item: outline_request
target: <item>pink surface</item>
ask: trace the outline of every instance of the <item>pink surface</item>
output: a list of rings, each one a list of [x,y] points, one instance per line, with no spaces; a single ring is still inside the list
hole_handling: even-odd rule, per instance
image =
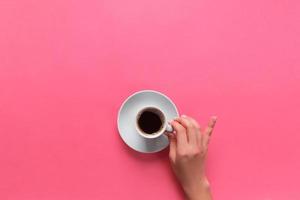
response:
[[[238,200],[300,200],[300,122],[300,0],[255,0],[251,1],[221,0],[183,1],[150,0],[142,1],[94,0],[90,1],[68,0],[41,1],[37,0],[1,0],[0,5],[0,200],[67,199],[73,200],[120,199],[183,199],[182,194],[169,168],[167,151],[151,155],[145,155],[132,151],[121,141],[116,128],[116,119],[119,106],[126,97],[137,90],[146,89],[159,90],[172,98],[181,112],[195,117],[204,125],[210,116],[216,114],[219,118],[210,147],[208,163],[208,173],[215,199]]]

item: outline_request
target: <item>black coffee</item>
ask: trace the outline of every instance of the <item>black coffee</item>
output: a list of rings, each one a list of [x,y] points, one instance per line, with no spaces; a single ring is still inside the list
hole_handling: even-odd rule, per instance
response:
[[[151,134],[158,132],[161,129],[163,121],[162,123],[160,116],[157,114],[153,112],[149,111],[144,111],[144,113],[143,111],[138,119],[138,125],[139,127],[144,133]]]

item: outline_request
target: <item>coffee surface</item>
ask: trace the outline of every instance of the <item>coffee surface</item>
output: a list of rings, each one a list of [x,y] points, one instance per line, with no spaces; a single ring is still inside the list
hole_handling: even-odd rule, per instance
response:
[[[140,116],[138,120],[138,125],[140,129],[144,132],[148,134],[152,134],[157,132],[161,129],[163,121],[162,123],[160,116],[157,114],[153,112],[149,111],[144,111]]]

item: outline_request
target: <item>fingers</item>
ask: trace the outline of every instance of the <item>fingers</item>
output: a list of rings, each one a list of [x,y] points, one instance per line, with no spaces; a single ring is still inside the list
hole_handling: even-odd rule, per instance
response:
[[[196,146],[198,142],[197,140],[198,136],[197,136],[199,133],[198,124],[191,118],[184,115],[182,115],[182,117],[176,119],[176,121],[177,121],[186,129],[187,133],[187,137],[188,143]]]
[[[171,124],[176,132],[177,149],[184,149],[188,144],[187,140],[186,129],[178,122],[174,120],[174,121],[171,122]]]
[[[216,123],[217,117],[213,116],[209,121],[208,125],[204,133],[204,134],[208,136],[208,139],[211,137],[214,127]]]
[[[207,133],[210,137],[211,136],[213,129],[216,123],[217,118],[218,117],[215,116],[211,117],[210,122],[209,120],[208,126],[206,130],[206,135]]]
[[[194,125],[197,129],[197,135],[196,133],[197,139],[197,143],[200,148],[201,148],[202,144],[203,135],[201,131],[201,127],[200,126],[196,120],[192,118],[190,118],[191,120],[194,124]]]
[[[215,116],[213,116],[209,121],[208,125],[204,132],[203,146],[204,145],[207,149],[207,147],[209,143],[210,138],[212,134],[213,130],[217,120],[217,117]]]
[[[175,161],[176,153],[176,139],[174,134],[172,133],[168,133],[167,135],[169,139],[170,144],[169,151],[169,156],[170,160],[174,162]]]
[[[200,126],[196,120],[188,116],[184,115],[182,115],[183,118],[187,118],[193,125],[196,129],[200,129]]]
[[[209,143],[209,141],[217,119],[216,117],[211,117],[207,126],[203,134],[201,134],[199,124],[192,118],[185,116],[181,116],[183,117],[178,118],[171,122],[171,123],[173,127],[176,132],[176,136],[174,135],[173,134],[174,138],[170,138],[170,157],[175,157],[176,153],[180,152],[184,152],[188,149],[199,150],[199,148],[204,150],[205,151],[206,151]]]
[[[202,143],[202,136],[201,131],[200,127],[201,128],[198,122],[194,119],[190,117],[186,116],[184,117],[186,117],[191,121],[196,129],[196,137],[198,146],[201,147]]]

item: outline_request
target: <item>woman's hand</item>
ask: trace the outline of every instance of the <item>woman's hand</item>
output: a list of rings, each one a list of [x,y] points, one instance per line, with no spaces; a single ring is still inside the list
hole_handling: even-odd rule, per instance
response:
[[[208,181],[205,174],[205,160],[209,142],[214,126],[216,122],[216,117],[211,118],[206,129],[202,132],[199,125],[193,118],[183,115],[171,122],[171,124],[175,130],[174,133],[169,133],[168,135],[170,142],[170,148],[169,155],[170,161],[172,168],[184,191],[186,195],[188,200],[208,200],[212,199]]]

